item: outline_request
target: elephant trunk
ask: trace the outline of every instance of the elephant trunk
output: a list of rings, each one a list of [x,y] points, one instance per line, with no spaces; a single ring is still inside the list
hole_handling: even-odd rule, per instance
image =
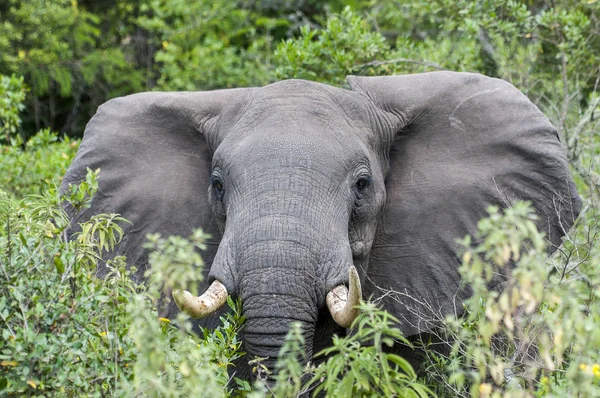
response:
[[[314,279],[309,276],[301,275],[305,272],[292,272],[288,269],[271,268],[256,271],[244,278],[242,293],[243,312],[246,319],[243,331],[243,339],[248,362],[256,358],[268,371],[261,370],[261,366],[257,367],[258,376],[268,379],[275,375],[277,358],[287,335],[293,323],[300,323],[303,331],[305,344],[304,351],[306,361],[311,360],[313,353],[313,343],[315,327],[318,316],[317,300],[314,285]]]
[[[260,359],[272,377],[275,373],[277,358],[292,324],[296,322],[300,323],[304,334],[306,361],[312,359],[315,326],[319,315],[319,307],[323,306],[327,291],[318,273],[321,253],[315,250],[316,245],[303,244],[297,241],[278,239],[255,242],[245,249],[239,259],[240,275],[238,285],[238,293],[242,300],[244,315],[246,319],[242,333],[246,354],[246,360]],[[260,367],[256,367],[260,377],[265,376],[266,372],[260,372]]]
[[[257,364],[253,366],[252,373],[261,379],[272,380],[276,373],[276,365],[280,351],[285,342],[288,333],[293,323],[300,323],[305,343],[303,350],[304,356],[302,360],[302,366],[313,357],[313,343],[315,328],[315,321],[293,313],[285,314],[284,307],[297,307],[295,298],[285,297],[280,297],[276,299],[275,305],[265,307],[260,297],[254,297],[244,302],[246,320],[243,333],[244,347],[248,361],[257,360]]]

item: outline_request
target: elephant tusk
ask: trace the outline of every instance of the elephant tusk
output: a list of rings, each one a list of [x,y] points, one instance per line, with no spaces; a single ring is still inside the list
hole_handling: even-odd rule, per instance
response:
[[[190,292],[181,290],[173,290],[172,295],[179,309],[183,311],[193,318],[203,318],[209,316],[223,306],[227,300],[228,294],[226,287],[220,282],[215,280],[206,291],[205,293],[197,297],[193,296]]]
[[[350,266],[349,271],[349,289],[344,285],[339,285],[334,288],[327,294],[326,301],[329,310],[335,322],[340,326],[346,328],[350,327],[352,323],[359,314],[360,310],[356,307],[359,305],[362,295],[360,282],[358,274],[354,266]]]

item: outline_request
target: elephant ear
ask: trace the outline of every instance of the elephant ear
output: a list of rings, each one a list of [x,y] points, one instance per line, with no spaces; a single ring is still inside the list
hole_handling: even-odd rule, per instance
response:
[[[100,107],[87,126],[79,149],[61,184],[61,191],[65,192],[70,184],[77,184],[85,179],[87,169],[100,169],[98,190],[91,202],[91,207],[77,214],[70,207],[66,208],[73,218],[71,233],[77,229],[79,223],[98,213],[118,213],[132,223],[124,225],[125,237],[112,255],[126,255],[129,263],[138,266],[136,277],[140,281],[146,268],[147,256],[143,248],[148,233],[159,233],[164,236],[175,235],[188,236],[195,229],[201,227],[213,237],[203,254],[206,274],[217,248],[220,238],[208,204],[207,190],[210,184],[211,154],[217,139],[216,127],[221,113],[246,95],[250,88],[207,92],[158,93],[141,93],[111,100]],[[97,272],[101,276],[107,271],[102,265]]]
[[[400,317],[404,334],[411,335],[429,330],[435,325],[429,321],[442,319],[446,314],[463,312],[461,302],[470,292],[461,288],[459,271],[461,246],[456,242],[467,235],[475,235],[478,221],[487,215],[486,210],[489,205],[508,207],[516,200],[529,200],[539,215],[539,227],[546,235],[551,253],[555,250],[579,213],[581,202],[576,192],[565,156],[556,131],[545,116],[517,89],[505,81],[471,73],[434,72],[414,75],[379,77],[348,77],[351,88],[367,96],[380,111],[383,119],[397,121],[389,155],[390,168],[386,178],[387,201],[370,257],[365,293],[381,296],[384,307]],[[390,290],[397,293],[382,295]]]

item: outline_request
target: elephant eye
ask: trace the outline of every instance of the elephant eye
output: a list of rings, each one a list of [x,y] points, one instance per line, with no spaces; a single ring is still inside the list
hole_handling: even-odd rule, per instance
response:
[[[369,176],[363,176],[359,177],[355,184],[356,188],[360,191],[363,191],[368,188],[371,184],[371,177]]]
[[[213,177],[212,182],[213,188],[214,188],[216,193],[220,195],[223,193],[224,189],[224,187],[222,181],[217,177]]]

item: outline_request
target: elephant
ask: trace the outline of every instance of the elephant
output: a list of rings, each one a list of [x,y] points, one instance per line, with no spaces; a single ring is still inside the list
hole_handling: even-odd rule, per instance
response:
[[[261,87],[225,89],[201,92],[146,92],[113,99],[101,106],[88,124],[77,155],[63,178],[61,189],[84,180],[87,168],[100,169],[99,186],[89,208],[73,216],[73,225],[98,213],[119,213],[132,223],[124,226],[125,236],[113,255],[125,255],[138,269],[136,276],[141,283],[149,258],[143,246],[148,233],[187,235],[200,226],[212,236],[203,255],[206,264],[201,297],[177,290],[167,312],[172,319],[181,309],[201,319],[199,325],[215,327],[227,296],[240,297],[246,321],[241,335],[247,358],[237,368],[238,376],[252,378],[247,361],[259,356],[272,371],[291,323],[300,321],[306,342],[306,359],[331,344],[333,334],[344,334],[357,314],[355,306],[361,298],[374,300],[401,321],[398,326],[406,337],[432,330],[427,316],[461,312],[461,302],[470,295],[468,286],[461,286],[459,238],[474,234],[489,205],[507,208],[517,200],[529,200],[539,216],[538,227],[544,232],[552,254],[575,221],[581,205],[557,131],[537,107],[507,81],[474,73],[440,71],[416,74],[372,77],[349,76],[347,89],[298,79],[280,81]]]

